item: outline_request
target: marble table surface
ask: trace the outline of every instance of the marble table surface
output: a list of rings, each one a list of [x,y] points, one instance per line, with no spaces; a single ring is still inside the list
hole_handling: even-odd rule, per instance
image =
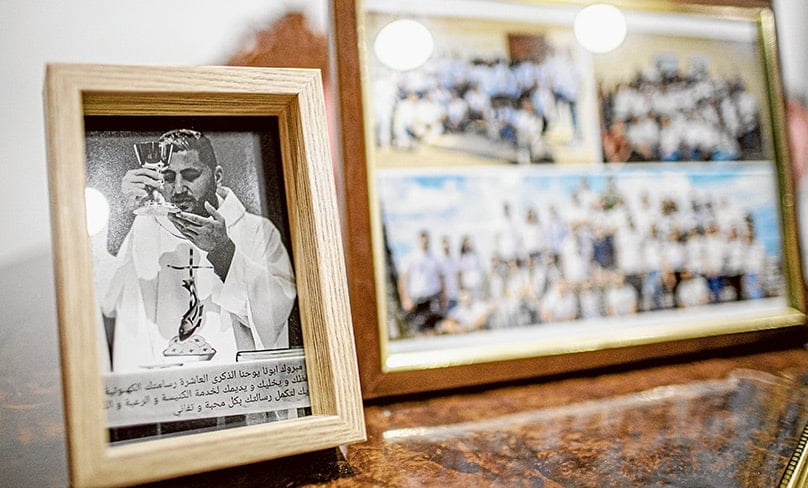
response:
[[[487,486],[584,487],[595,486],[742,487],[777,486],[808,417],[808,351],[799,345],[784,349],[719,352],[673,361],[429,395],[365,402],[368,441],[344,447],[160,482],[151,486],[324,486],[328,487]],[[41,296],[30,294],[9,273],[0,283],[0,292],[12,306],[5,310],[0,337],[0,486],[66,486],[68,482],[61,386],[52,283],[48,283],[50,262],[21,263],[17,276],[44,277]]]

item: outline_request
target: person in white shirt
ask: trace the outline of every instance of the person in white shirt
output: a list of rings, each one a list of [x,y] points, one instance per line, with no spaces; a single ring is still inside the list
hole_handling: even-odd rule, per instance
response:
[[[719,231],[718,225],[712,222],[708,224],[704,241],[704,253],[703,266],[702,270],[710,288],[710,301],[715,303],[720,301],[720,292],[724,285],[723,269],[726,258],[726,247],[724,238]]]
[[[446,130],[450,132],[461,132],[465,130],[469,120],[469,106],[468,102],[457,94],[455,90],[449,91],[452,95],[446,102],[445,110],[446,114],[445,122]]]
[[[506,263],[504,289],[504,294],[498,306],[507,327],[515,327],[521,325],[525,325],[530,322],[529,313],[525,305],[525,301],[530,287],[529,275],[525,268],[519,266],[517,260],[511,260]]]
[[[523,231],[524,248],[528,258],[539,258],[548,251],[548,246],[545,231],[540,222],[538,213],[535,208],[531,207],[527,209]]]
[[[746,264],[747,252],[749,249],[747,242],[741,235],[737,227],[732,227],[726,239],[726,255],[725,266],[723,272],[725,279],[725,285],[735,290],[734,298],[739,301],[744,299],[743,278],[746,270],[745,266]]]
[[[441,317],[444,285],[441,265],[439,261],[432,253],[430,249],[430,237],[428,231],[424,230],[419,233],[419,245],[407,259],[401,268],[398,285],[398,291],[401,304],[410,332],[414,334],[431,331]]]
[[[644,304],[644,288],[643,284],[645,275],[645,271],[643,249],[645,238],[635,227],[632,219],[628,218],[626,226],[619,227],[615,235],[615,252],[617,269],[625,276],[626,282],[633,286],[638,292],[638,304]]]
[[[705,240],[703,233],[698,226],[692,226],[686,235],[685,245],[686,264],[685,268],[694,274],[702,274],[704,268]]]
[[[543,322],[559,322],[575,320],[578,315],[578,300],[569,282],[565,278],[560,278],[555,283],[553,287],[545,296],[541,305],[541,317]]]
[[[544,145],[542,136],[543,130],[543,119],[535,112],[532,100],[525,98],[519,102],[519,108],[513,112],[512,123],[515,132],[517,156],[517,162],[521,164],[528,164],[545,156]]]
[[[732,91],[732,97],[737,109],[740,122],[740,139],[743,150],[754,154],[760,152],[761,148],[760,133],[760,108],[759,103],[755,96],[745,88],[741,82],[737,82]]]
[[[636,313],[638,309],[638,295],[636,289],[625,281],[623,274],[619,272],[615,272],[611,274],[611,278],[605,292],[606,311],[609,316],[623,316]]]
[[[587,238],[583,228],[579,226],[571,231],[567,236],[562,244],[560,254],[560,262],[564,277],[573,285],[577,285],[590,276],[590,272],[592,268],[593,256],[593,249],[591,240]]]
[[[663,272],[663,252],[662,241],[655,225],[651,224],[649,228],[648,235],[643,241],[642,252],[642,256],[644,273],[643,290],[642,294],[643,298],[643,302],[641,305],[643,310],[652,310],[664,307],[662,278]]]
[[[605,313],[605,307],[603,301],[603,291],[590,280],[585,280],[580,286],[578,292],[578,299],[580,306],[580,313],[581,319],[590,319],[602,317]]]
[[[551,204],[548,211],[548,217],[545,226],[549,251],[555,259],[560,255],[563,243],[569,231],[567,224],[564,219],[560,214],[556,206]]]
[[[411,128],[413,134],[418,141],[428,144],[432,144],[444,131],[444,122],[446,115],[445,110],[437,100],[438,95],[436,91],[428,91],[422,95],[415,105],[415,112],[413,122]]]
[[[551,258],[548,254],[541,256],[529,256],[526,268],[527,280],[527,285],[523,302],[530,316],[530,322],[535,323],[539,322],[541,318],[540,311],[540,304],[546,292],[549,282],[553,279],[551,271],[548,265]]]
[[[653,118],[646,115],[641,115],[633,118],[628,126],[626,134],[634,152],[637,154],[642,161],[652,161],[657,159],[657,152],[660,138],[659,133],[659,126]]]
[[[744,253],[744,267],[743,288],[745,292],[744,298],[749,299],[759,299],[765,296],[762,280],[765,271],[766,263],[766,251],[764,245],[756,239],[754,227],[750,225],[745,237],[746,245],[746,249]]]
[[[393,77],[378,76],[374,81],[372,85],[372,95],[373,117],[376,145],[382,148],[389,148],[392,142],[393,132],[392,124],[393,124],[394,111],[398,97],[398,85]]]
[[[686,269],[681,275],[681,279],[676,292],[676,301],[678,306],[686,308],[702,305],[709,303],[710,295],[710,291],[705,278],[700,275],[692,273]]]
[[[504,262],[502,262],[494,256],[490,260],[487,281],[486,280],[488,302],[492,305],[491,315],[488,325],[489,329],[496,329],[505,328],[510,326],[507,307],[505,305],[506,299],[507,275],[507,270]]]
[[[475,124],[475,129],[480,130],[483,126],[483,121],[491,117],[493,108],[491,104],[491,100],[486,94],[479,84],[472,83],[469,89],[464,93],[463,98],[467,102],[469,111],[468,116],[472,124]]]
[[[460,254],[458,260],[459,284],[461,290],[468,292],[475,301],[484,299],[486,297],[485,282],[485,270],[480,255],[476,252],[471,236],[463,236],[461,241]]]
[[[520,260],[523,256],[523,240],[521,227],[514,216],[510,204],[505,202],[502,207],[502,220],[494,236],[495,241],[494,246],[496,256],[503,262],[514,260]]]
[[[441,267],[441,274],[443,278],[443,309],[448,310],[457,305],[459,297],[459,281],[460,269],[458,259],[451,253],[451,243],[448,236],[444,236],[441,240],[442,253],[439,259]]]
[[[556,104],[562,106],[566,106],[568,110],[570,127],[574,136],[578,136],[579,126],[578,128],[577,110],[579,91],[579,75],[577,67],[570,48],[554,50],[544,64],[549,74],[549,78],[556,100]]]
[[[410,91],[404,99],[400,99],[395,106],[393,114],[392,127],[393,143],[396,148],[401,149],[411,149],[414,143],[413,140],[416,136],[414,128],[417,120],[418,98],[416,93]]]
[[[681,159],[682,155],[681,148],[682,148],[685,130],[684,124],[681,123],[681,118],[674,119],[664,114],[660,119],[659,144],[659,157],[661,161],[677,161]]]
[[[468,292],[462,290],[459,296],[459,301],[457,306],[449,310],[445,318],[438,323],[437,332],[448,334],[456,334],[465,333],[486,328],[488,320],[492,307],[485,302],[477,301],[473,300]]]

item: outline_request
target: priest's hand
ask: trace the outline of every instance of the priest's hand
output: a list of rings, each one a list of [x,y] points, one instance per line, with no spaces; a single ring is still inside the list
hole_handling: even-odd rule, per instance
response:
[[[205,207],[211,217],[204,217],[188,212],[179,212],[171,214],[168,217],[180,233],[200,249],[208,253],[208,259],[214,267],[215,271],[223,280],[226,276],[235,252],[235,245],[227,233],[226,222],[223,216],[209,203],[205,201]]]

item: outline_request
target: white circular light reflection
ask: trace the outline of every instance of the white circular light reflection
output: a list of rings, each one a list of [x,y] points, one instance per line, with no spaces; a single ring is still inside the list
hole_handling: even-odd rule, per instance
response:
[[[85,187],[85,194],[86,220],[88,235],[93,236],[99,233],[107,226],[110,213],[110,207],[108,202],[104,195],[99,190],[89,187]]]
[[[574,32],[577,40],[584,48],[593,53],[605,53],[616,49],[624,40],[627,32],[626,19],[622,12],[616,7],[606,4],[595,4],[584,8],[576,15],[574,22]]]
[[[374,51],[379,60],[388,67],[402,71],[412,70],[424,64],[432,54],[434,47],[434,40],[429,30],[422,24],[416,21],[408,19],[402,19],[391,22],[381,29],[374,42]]]

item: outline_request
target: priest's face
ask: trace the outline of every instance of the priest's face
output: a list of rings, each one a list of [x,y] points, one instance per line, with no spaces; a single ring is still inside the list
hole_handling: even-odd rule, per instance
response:
[[[183,211],[205,216],[209,215],[204,206],[206,201],[217,207],[216,192],[216,176],[215,171],[201,161],[197,150],[173,152],[168,166],[163,173],[165,183],[162,191],[165,198]]]

